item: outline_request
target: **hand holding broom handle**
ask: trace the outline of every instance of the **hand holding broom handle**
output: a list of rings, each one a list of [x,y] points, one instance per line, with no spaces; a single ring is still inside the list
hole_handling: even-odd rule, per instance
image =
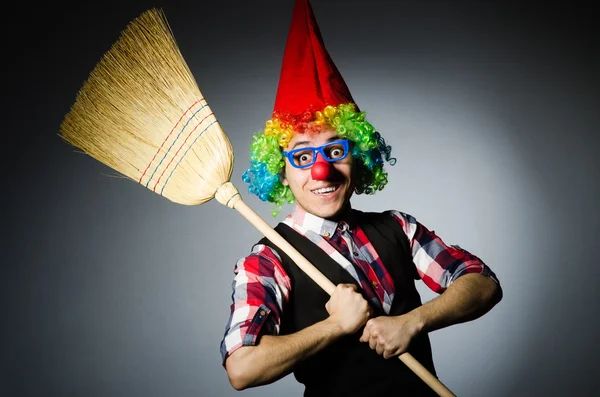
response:
[[[285,252],[298,266],[303,271],[327,293],[331,296],[336,286],[328,279],[313,265],[268,224],[244,202],[236,187],[230,182],[226,182],[217,189],[215,197],[220,203],[238,211],[243,216],[265,236]],[[440,396],[445,397],[456,396],[409,353],[405,352],[398,357],[407,366]]]

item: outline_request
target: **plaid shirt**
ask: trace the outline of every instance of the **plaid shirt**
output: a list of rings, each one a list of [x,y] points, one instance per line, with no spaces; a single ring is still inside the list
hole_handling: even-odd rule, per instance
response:
[[[235,277],[232,286],[233,290],[231,312],[221,344],[223,363],[230,354],[241,346],[255,345],[260,334],[278,335],[282,310],[290,296],[291,282],[282,266],[279,254],[271,248],[257,243],[249,256],[238,260],[234,269]],[[297,207],[293,214],[285,218],[284,222],[321,248],[334,260],[346,269],[360,284],[368,301],[388,314],[395,293],[392,279],[362,229],[354,224],[352,215],[339,223],[317,217]],[[441,293],[457,278],[468,273],[480,273],[491,277],[497,282],[496,276],[480,259],[456,245],[446,245],[434,232],[429,230],[410,215],[399,211],[385,211],[400,223],[409,240],[414,263],[423,282],[433,291]]]

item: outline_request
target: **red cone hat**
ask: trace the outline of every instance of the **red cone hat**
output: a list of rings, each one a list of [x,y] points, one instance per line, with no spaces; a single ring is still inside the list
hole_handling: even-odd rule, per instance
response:
[[[301,114],[310,109],[322,110],[329,105],[335,106],[345,103],[354,103],[353,99],[346,84],[327,51],[313,12],[308,0],[296,0],[290,28],[288,35],[274,108],[274,113],[285,114]]]

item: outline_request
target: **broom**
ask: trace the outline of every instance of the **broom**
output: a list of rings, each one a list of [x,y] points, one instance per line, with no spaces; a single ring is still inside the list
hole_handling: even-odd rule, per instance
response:
[[[215,198],[222,204],[236,210],[290,257],[305,273],[331,296],[335,288],[334,284],[330,281],[245,203],[237,189],[230,181],[233,168],[233,150],[230,142],[202,94],[178,47],[163,11],[159,9],[150,9],[131,22],[94,68],[77,94],[76,100],[61,124],[59,135],[68,143],[82,150],[88,155],[160,195],[176,203],[186,205],[199,205]],[[440,396],[455,396],[409,353],[403,353],[399,358]]]

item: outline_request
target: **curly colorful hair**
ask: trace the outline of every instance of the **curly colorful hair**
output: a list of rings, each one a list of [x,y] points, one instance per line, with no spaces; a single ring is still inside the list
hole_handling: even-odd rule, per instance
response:
[[[241,179],[249,185],[249,192],[256,195],[263,201],[275,203],[276,208],[272,213],[275,217],[285,203],[293,203],[295,199],[289,187],[282,184],[281,177],[285,162],[281,150],[286,148],[294,133],[298,131],[307,131],[318,132],[328,126],[334,129],[340,137],[353,142],[352,155],[357,161],[358,168],[355,190],[356,194],[373,194],[377,191],[382,190],[387,183],[387,172],[383,171],[384,159],[394,166],[396,159],[391,157],[391,146],[386,145],[385,141],[370,123],[365,120],[365,113],[357,110],[353,103],[328,106],[321,110],[311,109],[300,115],[274,113],[272,119],[267,121],[264,130],[254,135],[251,142],[250,168],[245,171]]]

